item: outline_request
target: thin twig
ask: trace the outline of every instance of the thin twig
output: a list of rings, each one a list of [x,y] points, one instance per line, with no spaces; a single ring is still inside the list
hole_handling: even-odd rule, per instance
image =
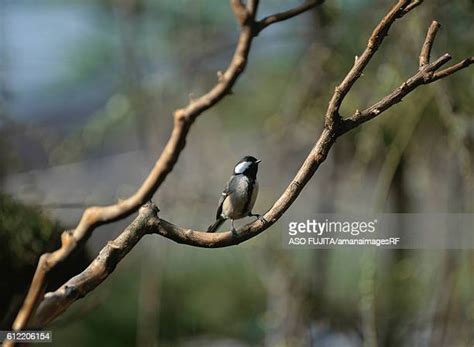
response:
[[[414,0],[413,2],[406,6],[405,10],[404,11],[404,12],[408,12],[412,10],[423,3],[423,0]]]
[[[422,68],[430,62],[430,56],[433,44],[437,33],[440,27],[440,25],[437,21],[433,21],[429,28],[423,45],[422,48],[419,60],[419,65],[420,69]]]
[[[298,15],[318,5],[322,4],[326,0],[308,0],[299,6],[289,10],[271,15],[266,17],[262,19],[256,23],[256,35],[263,30],[263,29],[272,24],[289,19]]]
[[[467,58],[460,62],[454,65],[443,70],[439,71],[433,74],[432,81],[435,81],[446,77],[456,72],[469,66],[474,63],[474,56]]]
[[[244,26],[248,21],[251,17],[249,12],[246,7],[243,3],[242,0],[231,0],[231,4],[234,14],[236,18],[239,22],[241,26]]]

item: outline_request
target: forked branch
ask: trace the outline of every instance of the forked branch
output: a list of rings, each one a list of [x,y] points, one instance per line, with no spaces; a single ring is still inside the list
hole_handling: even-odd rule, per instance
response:
[[[116,266],[140,240],[145,234],[152,231],[158,220],[157,217],[158,209],[149,202],[139,209],[138,215],[132,223],[113,241],[109,241],[99,254],[83,272],[69,280],[57,290],[53,293],[47,294],[39,307],[32,326],[43,326],[60,314],[74,301],[84,296],[89,292],[93,290],[111,274]]]
[[[328,128],[332,128],[339,125],[341,118],[339,111],[341,105],[345,97],[357,80],[361,77],[362,73],[367,65],[379,48],[387,35],[392,25],[397,19],[402,17],[408,13],[417,6],[419,3],[415,6],[416,1],[411,3],[411,0],[400,0],[383,18],[373,31],[368,41],[367,46],[361,55],[355,57],[354,65],[347,74],[340,84],[336,87],[332,97],[329,103],[325,118],[325,126]]]
[[[459,63],[447,68],[443,70],[438,70],[444,65],[453,58],[447,53],[430,63],[430,54],[438,30],[440,26],[439,22],[433,21],[429,28],[419,56],[419,71],[404,82],[389,94],[374,104],[362,111],[357,110],[353,115],[343,120],[338,131],[339,136],[365,122],[376,117],[395,104],[401,102],[404,97],[421,85],[429,84],[454,73],[474,63],[474,57],[467,58]]]
[[[329,103],[325,121],[325,126],[319,138],[293,179],[279,198],[261,219],[244,226],[233,233],[229,231],[220,233],[210,233],[183,228],[159,218],[153,205],[145,205],[136,220],[113,244],[116,249],[129,251],[125,246],[129,237],[133,241],[146,233],[155,233],[179,243],[197,247],[213,248],[233,246],[254,237],[267,229],[278,220],[297,198],[300,193],[324,160],[338,137],[365,122],[376,117],[400,101],[408,94],[420,86],[448,76],[470,65],[474,62],[472,57],[443,70],[438,70],[452,58],[448,53],[432,62],[428,59],[436,34],[438,24],[434,21],[428,32],[419,59],[419,70],[399,87],[376,103],[361,112],[357,110],[352,116],[344,118],[339,116],[339,109],[345,97],[385,38],[390,27],[396,19],[402,17],[421,3],[420,1],[401,0],[392,8],[377,26],[370,37],[367,47],[335,91]],[[92,265],[81,274],[73,278],[56,291],[46,295],[38,310],[36,323],[41,326],[49,322],[66,309],[76,300],[89,292],[105,279],[121,258],[114,256],[109,244],[92,264],[101,264],[101,266]]]

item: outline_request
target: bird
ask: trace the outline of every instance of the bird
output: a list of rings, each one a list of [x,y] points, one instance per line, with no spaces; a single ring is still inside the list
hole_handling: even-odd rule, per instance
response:
[[[244,156],[235,166],[232,175],[226,185],[219,200],[216,216],[216,221],[208,228],[207,232],[215,232],[227,219],[231,219],[232,231],[235,234],[234,220],[246,217],[255,217],[260,218],[260,215],[252,213],[253,208],[258,194],[258,188],[257,175],[259,164],[261,161],[252,156]]]

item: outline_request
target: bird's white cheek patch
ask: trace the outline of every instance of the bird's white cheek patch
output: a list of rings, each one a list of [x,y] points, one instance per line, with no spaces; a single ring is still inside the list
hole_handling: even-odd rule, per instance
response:
[[[241,174],[245,172],[251,164],[250,162],[242,162],[235,166],[234,173],[237,174]]]

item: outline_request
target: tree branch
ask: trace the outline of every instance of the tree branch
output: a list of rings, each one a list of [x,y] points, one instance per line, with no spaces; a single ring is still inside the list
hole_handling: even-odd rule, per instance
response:
[[[93,290],[109,276],[114,270],[116,266],[130,251],[146,233],[150,232],[152,227],[156,225],[158,221],[158,209],[152,203],[148,203],[140,208],[138,215],[132,223],[113,241],[109,241],[99,254],[83,272],[72,278],[54,292],[46,294],[38,309],[35,318],[33,322],[33,326],[44,326],[64,311],[75,301],[83,297]]]
[[[123,258],[145,233],[155,233],[179,243],[201,248],[221,248],[236,245],[256,236],[274,224],[294,202],[303,188],[326,157],[328,152],[337,137],[325,128],[317,143],[308,156],[300,169],[285,191],[268,212],[260,219],[239,229],[235,232],[209,233],[205,231],[196,231],[180,227],[157,217],[158,209],[151,204],[147,204],[141,209],[138,217],[117,239],[111,242],[102,250],[98,256],[84,272],[74,277],[54,292],[47,293],[39,306],[33,322],[35,327],[41,327],[47,324],[63,312],[75,301],[81,298],[94,289],[112,272],[118,262]]]
[[[367,121],[376,117],[389,108],[397,103],[401,102],[405,96],[421,85],[432,83],[440,79],[448,76],[460,70],[465,68],[474,63],[474,57],[467,58],[459,63],[440,71],[437,71],[445,64],[451,60],[451,56],[446,53],[435,61],[430,64],[430,53],[438,30],[440,26],[439,22],[433,21],[429,28],[419,56],[419,68],[418,72],[407,80],[400,86],[389,94],[376,103],[361,112],[358,110],[350,117],[343,120],[340,128],[338,128],[339,136]]]
[[[233,11],[236,18],[242,26],[246,24],[251,18],[250,13],[247,9],[245,5],[243,4],[242,0],[231,0],[231,6]]]
[[[444,78],[456,72],[469,66],[474,63],[474,56],[467,58],[460,62],[450,67],[440,71],[436,72],[432,77],[432,82],[433,82],[442,78]]]
[[[405,14],[406,13],[412,10],[417,7],[423,3],[423,0],[414,0],[409,5],[408,4],[404,10]]]
[[[346,132],[375,117],[402,100],[402,98],[421,85],[431,83],[438,79],[446,77],[472,64],[474,59],[469,58],[445,70],[437,71],[452,58],[447,53],[436,60],[421,67],[418,72],[390,94],[362,112],[357,111],[353,116],[343,119],[338,114],[340,105],[351,88],[382,42],[393,22],[419,5],[420,1],[401,0],[392,8],[375,29],[370,38],[366,49],[336,89],[329,103],[325,121],[325,126],[319,138],[293,179],[285,190],[262,219],[244,226],[235,232],[209,233],[182,228],[164,220],[159,219],[152,205],[146,205],[141,211],[134,223],[128,228],[113,242],[106,246],[97,259],[80,275],[73,278],[55,292],[46,294],[43,302],[39,307],[36,321],[41,325],[50,321],[81,296],[86,294],[104,280],[117,264],[145,233],[156,233],[180,243],[198,247],[214,248],[236,245],[257,235],[267,229],[279,219],[297,198],[304,187],[324,161],[337,138]],[[193,103],[185,109],[179,111],[181,115],[176,117],[185,124],[195,106],[199,110],[209,106],[201,99],[198,107]],[[250,36],[244,45],[239,39],[240,52],[248,54]],[[228,82],[229,69],[236,68],[232,62],[223,80]],[[64,243],[70,242],[66,235]]]
[[[430,59],[430,56],[433,44],[437,33],[440,27],[440,25],[437,21],[433,21],[429,28],[423,45],[422,48],[419,60],[419,65],[420,69],[422,68],[429,63]]]
[[[247,6],[248,11],[254,20],[256,18],[259,2],[259,0],[249,0]]]
[[[199,115],[216,104],[227,95],[231,93],[231,89],[247,65],[248,57],[253,38],[257,35],[255,29],[256,25],[255,18],[258,7],[258,0],[248,0],[248,10],[240,0],[231,0],[231,7],[241,27],[238,43],[231,61],[224,73],[218,72],[218,82],[210,91],[199,98],[190,102],[186,107],[174,111],[174,126],[169,139],[153,168],[139,189],[132,196],[113,205],[91,207],[86,209],[75,229],[63,232],[61,237],[62,243],[59,249],[51,253],[46,253],[41,256],[25,300],[13,324],[13,330],[21,330],[25,328],[34,313],[36,307],[44,292],[48,273],[60,263],[64,261],[78,247],[82,246],[88,239],[96,227],[125,218],[138,210],[145,202],[150,200],[174,167],[186,143],[186,138],[191,126]],[[293,17],[289,15],[286,19]]]
[[[255,30],[257,35],[266,27],[277,22],[283,21],[289,19],[298,15],[302,13],[323,3],[326,0],[308,0],[299,6],[289,10],[271,15],[264,18],[257,22]]]
[[[411,0],[399,0],[397,4],[391,9],[376,27],[369,38],[367,47],[359,57],[355,56],[355,61],[353,66],[340,84],[336,87],[333,95],[329,103],[325,118],[325,126],[328,128],[334,128],[341,120],[339,112],[340,107],[345,97],[354,84],[361,76],[363,71],[373,56],[381,45],[384,39],[387,35],[390,28],[396,19],[403,17],[404,15],[417,6],[411,6]]]

